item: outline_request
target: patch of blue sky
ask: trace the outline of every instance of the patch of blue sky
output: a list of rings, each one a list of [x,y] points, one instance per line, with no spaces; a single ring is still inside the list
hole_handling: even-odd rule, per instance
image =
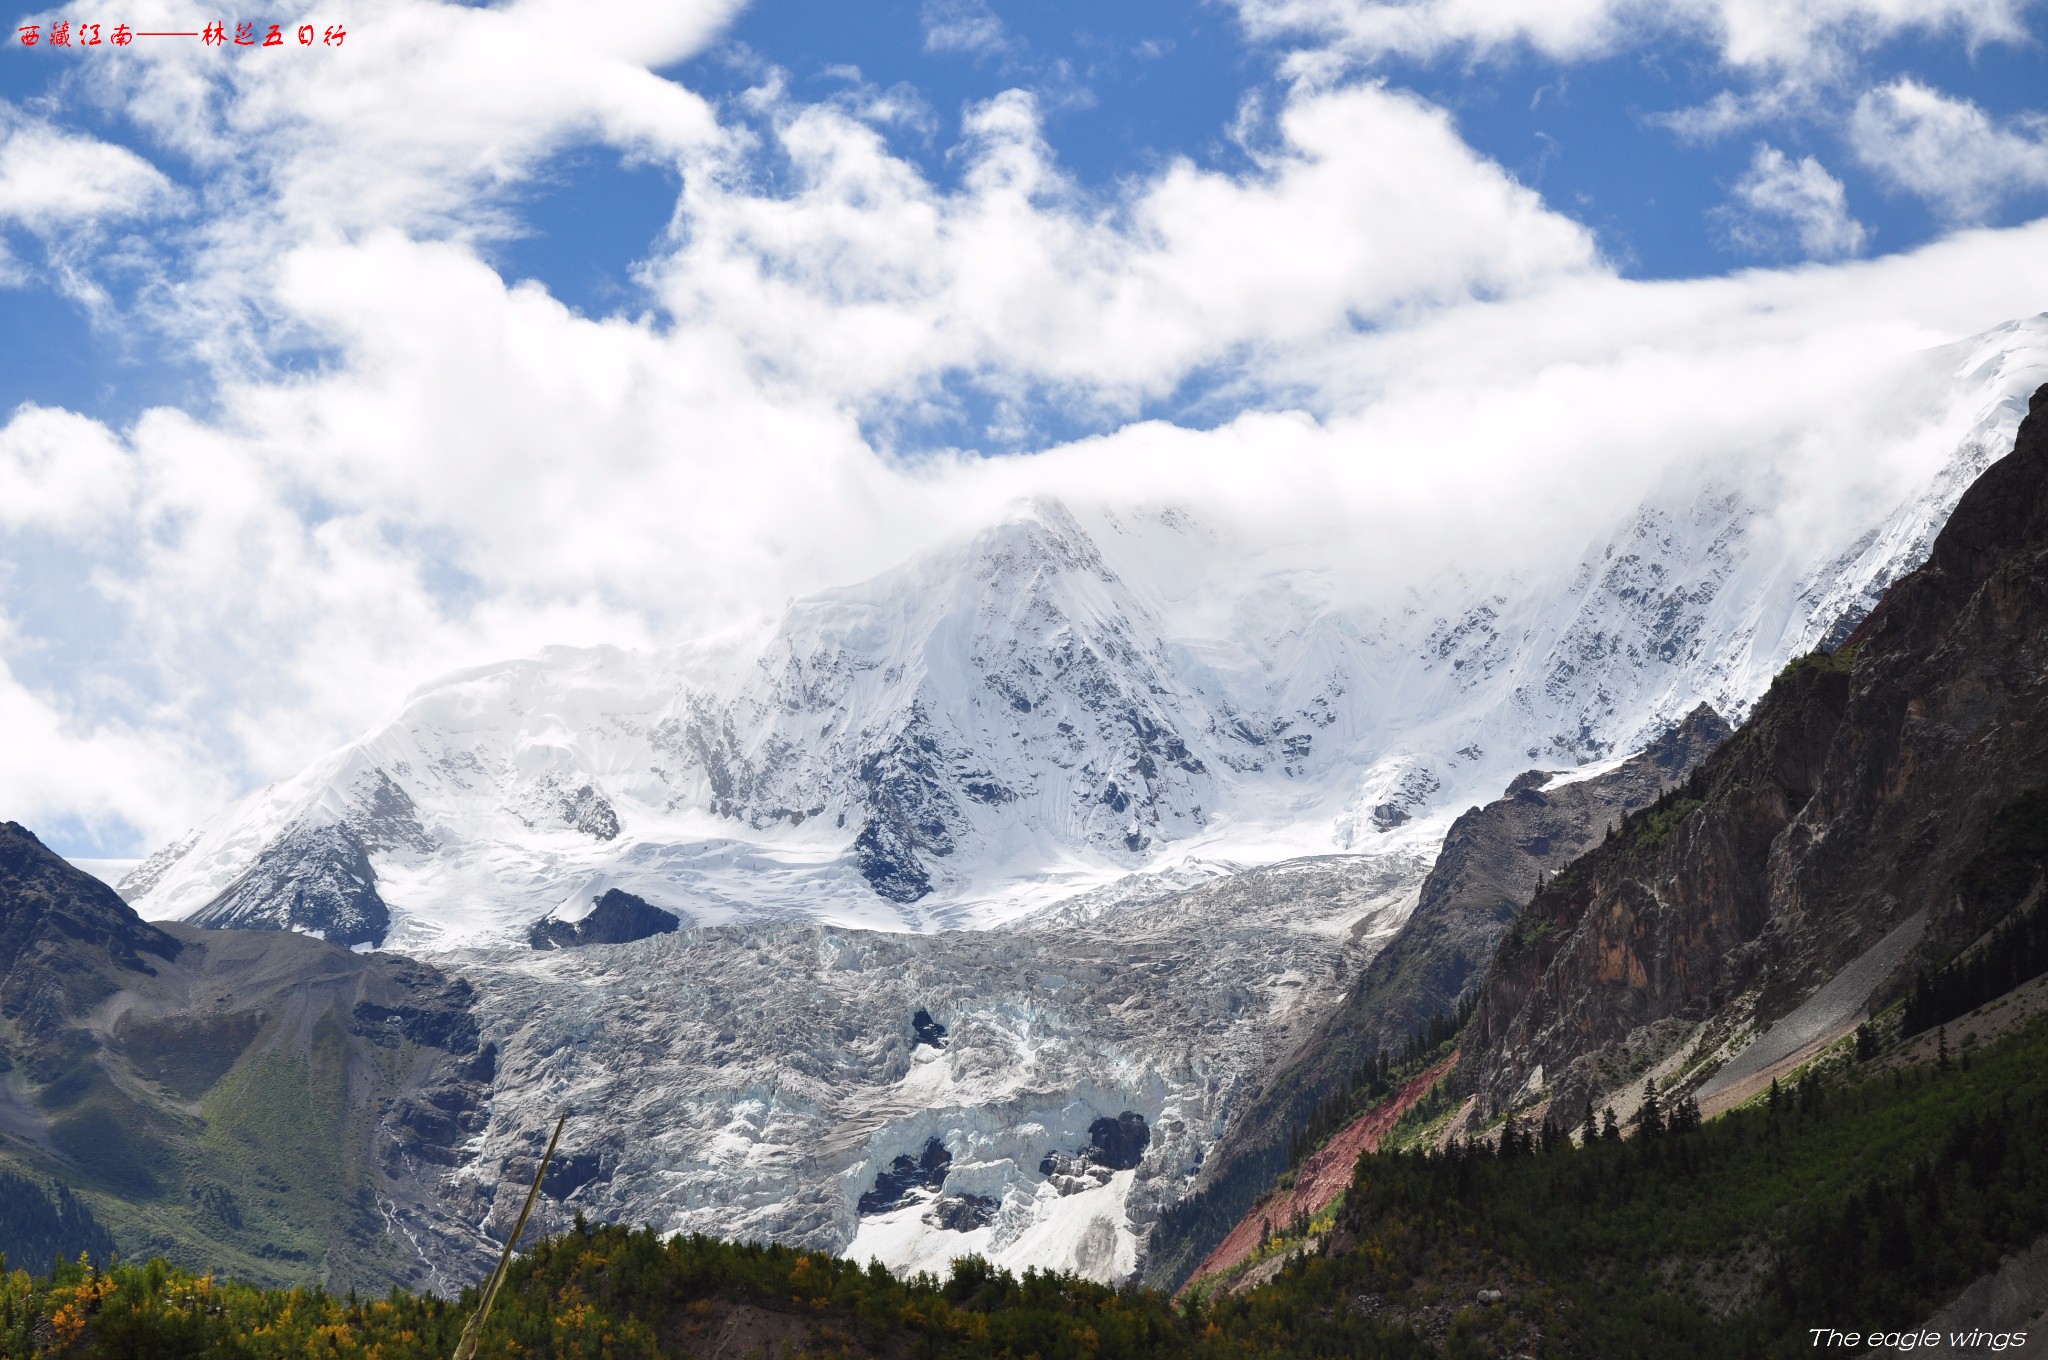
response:
[[[33,243],[10,242],[18,257],[25,257],[27,277],[17,286],[0,287],[0,421],[25,403],[63,407],[122,429],[149,407],[172,405],[201,416],[214,405],[210,373],[174,345],[140,327],[120,323],[121,308],[98,318],[83,304],[52,286],[36,265]]]
[[[1618,269],[1640,278],[1699,277],[1775,260],[1731,240],[1725,208],[1762,141],[1794,159],[1813,155],[1848,191],[1848,210],[1869,229],[1869,250],[1890,253],[1923,244],[1953,224],[1857,161],[1845,137],[1855,93],[1906,74],[2002,118],[2039,112],[2048,82],[2048,50],[2039,42],[1968,47],[1952,36],[1913,34],[1864,55],[1860,81],[1799,109],[1706,139],[1681,137],[1662,118],[1746,87],[1707,44],[1672,37],[1596,61],[1558,62],[1527,52],[1475,62],[1458,52],[1432,62],[1386,61],[1372,73],[1450,110],[1468,143],[1544,196],[1547,205],[1591,227]],[[796,99],[823,99],[843,90],[855,71],[867,87],[909,91],[928,109],[936,127],[896,129],[892,146],[941,186],[953,183],[966,162],[956,154],[962,108],[1008,88],[1034,90],[1046,114],[1045,134],[1063,169],[1084,187],[1106,188],[1181,155],[1220,169],[1244,164],[1228,132],[1247,93],[1271,89],[1282,49],[1250,46],[1224,6],[993,6],[974,0],[897,0],[851,8],[818,0],[765,0],[742,12],[722,44],[671,73],[705,93],[731,95],[760,80],[765,62],[787,71]],[[2048,189],[2019,189],[2000,204],[1993,223],[2021,222],[2048,210]]]
[[[1221,426],[1248,410],[1298,406],[1300,396],[1250,384],[1235,356],[1226,356],[1194,368],[1169,391],[1128,401],[1104,400],[1100,395],[1042,382],[1021,383],[956,369],[913,397],[870,410],[860,422],[862,436],[873,448],[910,465],[938,450],[962,450],[986,456],[1027,454],[1114,431],[1134,422],[1158,420],[1201,431]]]
[[[1892,187],[1856,159],[1845,133],[1856,90],[1825,96],[1802,114],[1766,118],[1710,138],[1684,137],[1666,122],[1667,116],[1703,105],[1732,84],[1705,47],[1667,47],[1568,65],[1529,56],[1475,67],[1390,65],[1388,77],[1452,111],[1464,140],[1543,195],[1548,205],[1592,227],[1609,257],[1630,276],[1648,278],[1711,276],[1760,260],[1731,245],[1718,214],[1764,141],[1794,159],[1812,155],[1846,187],[1848,211],[1870,229],[1872,252],[1891,253],[1926,243],[1950,225],[1922,200]],[[1875,54],[1858,91],[1908,76],[2003,118],[2039,110],[2048,84],[2048,57],[2040,47],[1985,46],[1972,55],[1957,44],[1897,42]],[[2022,189],[2003,202],[1993,223],[2027,221],[2048,208],[2048,192]]]
[[[760,82],[767,62],[787,73],[793,98],[819,101],[845,92],[853,80],[879,90],[913,90],[936,126],[898,129],[891,145],[938,186],[956,185],[965,161],[954,154],[965,108],[1013,88],[1033,92],[1045,116],[1044,133],[1064,172],[1085,188],[1108,188],[1184,154],[1205,165],[1233,164],[1241,155],[1226,135],[1245,92],[1271,77],[1271,56],[1247,49],[1227,8],[1208,5],[1166,6],[1113,3],[1090,6],[1016,5],[998,8],[955,0],[890,0],[853,7],[824,0],[762,0],[742,12],[719,45],[668,73],[711,97],[734,95]]]
[[[566,151],[538,169],[521,190],[514,208],[522,234],[486,246],[485,254],[508,282],[537,279],[554,298],[586,316],[637,315],[653,303],[634,277],[635,266],[650,257],[664,237],[676,208],[681,187],[677,175],[666,167],[631,163],[609,148],[588,146]]]
[[[988,456],[1028,453],[1102,433],[1126,423],[1133,415],[1128,409],[1113,409],[1051,385],[990,379],[987,375],[954,369],[914,395],[871,408],[859,422],[862,439],[886,456],[912,466],[940,451],[957,450]]]
[[[1463,140],[1543,197],[1547,206],[1592,228],[1605,255],[1626,274],[1641,277],[1684,277],[1722,273],[1733,263],[1712,237],[1711,214],[1750,160],[1752,139],[1732,138],[1692,146],[1652,120],[1658,115],[1705,101],[1724,85],[1700,65],[1711,54],[1701,51],[1679,58],[1635,54],[1566,65],[1530,57],[1491,62],[1476,67],[1391,65],[1385,71],[1391,85],[1409,89],[1449,111]]]
[[[137,321],[137,307],[149,279],[149,257],[166,239],[148,224],[121,224],[118,229],[86,243],[59,238],[53,247],[83,255],[73,263],[105,293],[95,309],[59,288],[52,243],[16,226],[3,231],[12,279],[0,288],[0,420],[24,402],[64,407],[121,428],[151,406],[175,405],[199,415],[212,408],[212,386],[204,367],[193,360],[185,344],[154,333]],[[77,89],[78,61],[105,58],[9,43],[0,43],[0,100],[8,117],[47,118],[67,131],[88,135],[135,151],[181,188],[197,189],[189,166],[145,140],[135,128]]]
[[[123,818],[88,819],[72,812],[43,815],[34,828],[36,836],[54,852],[69,859],[141,859],[151,848],[141,830]]]

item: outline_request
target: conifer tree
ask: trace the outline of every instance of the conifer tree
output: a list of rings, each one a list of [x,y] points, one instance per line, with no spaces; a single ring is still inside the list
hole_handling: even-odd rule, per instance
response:
[[[1647,1138],[1656,1138],[1664,1132],[1664,1120],[1653,1077],[1645,1079],[1642,1101],[1635,1120],[1640,1135]]]

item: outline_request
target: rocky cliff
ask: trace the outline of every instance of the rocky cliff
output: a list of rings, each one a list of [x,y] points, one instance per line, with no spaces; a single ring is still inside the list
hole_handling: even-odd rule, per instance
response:
[[[1785,1018],[1804,1011],[1800,1038],[1814,1042],[1898,996],[1917,970],[1963,951],[2040,888],[2045,856],[2025,837],[1992,838],[2048,779],[2048,386],[2036,392],[2012,450],[1965,492],[1924,566],[1902,578],[1839,649],[1794,662],[1775,682],[1743,729],[1685,783],[1543,888],[1500,946],[1470,1025],[1461,1075],[1476,1096],[1475,1119],[1549,1100],[1570,1112],[1652,1075],[1668,1088],[1697,1089]]]

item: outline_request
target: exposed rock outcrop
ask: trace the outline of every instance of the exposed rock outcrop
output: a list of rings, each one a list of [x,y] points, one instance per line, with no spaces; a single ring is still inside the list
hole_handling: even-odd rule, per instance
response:
[[[1149,1128],[1143,1114],[1125,1110],[1117,1118],[1101,1117],[1090,1124],[1090,1161],[1113,1171],[1133,1169],[1139,1165],[1150,1142]]]
[[[864,1215],[886,1212],[906,1204],[920,1191],[937,1191],[944,1185],[952,1159],[951,1154],[938,1138],[930,1138],[916,1159],[907,1154],[897,1156],[890,1165],[877,1174],[873,1188],[862,1195],[858,1203],[858,1212]]]
[[[593,900],[593,908],[577,921],[566,921],[551,915],[534,923],[527,934],[530,946],[537,950],[565,949],[590,945],[628,943],[675,931],[681,923],[674,914],[653,906],[637,895],[612,888]]]
[[[381,945],[390,927],[390,913],[377,888],[377,878],[363,838],[345,822],[297,827],[271,846],[236,881],[189,919],[202,927],[297,931],[344,945]]]

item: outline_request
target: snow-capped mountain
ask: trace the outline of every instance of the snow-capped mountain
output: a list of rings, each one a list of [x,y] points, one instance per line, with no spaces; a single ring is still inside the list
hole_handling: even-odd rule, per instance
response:
[[[1701,701],[1738,720],[1788,658],[1842,637],[1896,577],[1918,563],[1964,487],[2008,444],[2026,395],[2048,375],[2048,317],[1923,356],[1915,485],[1886,502],[1848,498],[1819,516],[1738,456],[1672,478],[1575,556],[1517,574],[1456,573],[1365,592],[1269,546],[1255,555],[1182,506],[1035,503],[876,578],[795,602],[771,625],[660,652],[565,648],[448,677],[418,690],[390,721],[288,781],[257,792],[144,864],[123,885],[144,915],[287,928],[426,952],[470,985],[494,1063],[487,1122],[454,1169],[420,1167],[420,1202],[397,1227],[418,1241],[455,1242],[509,1227],[516,1187],[562,1109],[578,1115],[542,1210],[803,1243],[916,1270],[960,1254],[1129,1279],[1152,1217],[1187,1193],[1243,1102],[1314,1029],[1407,916],[1449,821],[1535,766],[1595,774],[1642,746]],[[592,947],[528,948],[529,929],[573,945],[595,898],[681,915],[687,928]]]
[[[1365,605],[1289,562],[1245,567],[1202,521],[1171,505],[1082,507],[1038,500],[976,534],[863,583],[795,602],[772,630],[651,653],[569,648],[455,675],[418,690],[392,720],[291,780],[256,793],[138,869],[123,886],[146,916],[309,929],[336,939],[426,950],[518,936],[544,913],[567,919],[614,886],[701,924],[794,918],[893,929],[994,924],[1128,875],[1197,860],[1268,864],[1294,855],[1432,846],[1445,818],[1532,765],[1580,766],[1627,754],[1701,700],[1737,718],[1786,659],[1843,632],[1924,550],[1958,494],[2004,444],[2048,362],[2048,319],[2035,318],[1927,357],[1951,382],[1925,420],[1941,447],[1919,489],[1887,513],[1818,530],[1780,515],[1773,487],[1740,485],[1729,468],[1701,467],[1647,501],[1574,562],[1502,580],[1441,579]]]

